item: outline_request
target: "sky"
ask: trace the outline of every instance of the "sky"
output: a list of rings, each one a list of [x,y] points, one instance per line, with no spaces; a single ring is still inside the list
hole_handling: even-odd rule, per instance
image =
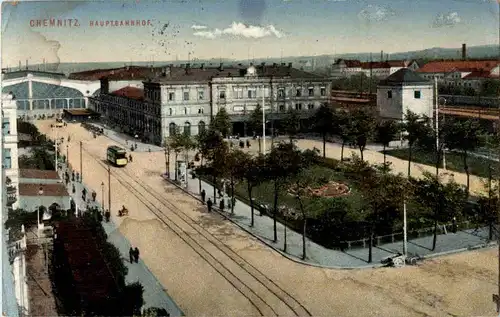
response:
[[[20,60],[23,66],[27,59],[29,64],[46,63],[163,61],[231,58],[242,59],[368,52],[378,52],[395,53],[437,47],[459,48],[463,42],[469,46],[499,43],[498,3],[494,0],[149,0],[129,0],[117,1],[108,0],[104,1],[31,1],[1,2],[1,53],[2,67],[17,67]],[[131,20],[144,20],[146,25],[91,26],[91,22],[122,21]],[[61,20],[73,19],[71,24],[67,21],[65,26],[50,26],[50,19]],[[49,19],[45,27],[43,19]]]

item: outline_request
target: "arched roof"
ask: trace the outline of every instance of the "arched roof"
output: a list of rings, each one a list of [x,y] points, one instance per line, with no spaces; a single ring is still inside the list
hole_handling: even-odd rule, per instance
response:
[[[32,81],[32,99],[59,98],[81,98],[85,96],[78,90],[73,88],[51,84],[42,83],[40,82]],[[21,83],[15,84],[8,86],[4,86],[1,93],[7,93],[12,92],[17,99],[29,99],[29,86],[28,82],[23,82]]]

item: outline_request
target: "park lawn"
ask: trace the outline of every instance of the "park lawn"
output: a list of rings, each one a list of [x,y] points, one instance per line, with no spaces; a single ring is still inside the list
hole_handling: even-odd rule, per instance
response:
[[[469,154],[467,157],[467,161],[469,166],[470,174],[485,178],[489,178],[489,166],[491,165],[493,169],[498,162],[481,157],[474,156]],[[462,155],[456,152],[446,152],[446,169],[454,171],[464,173],[464,167]],[[418,149],[415,149],[412,154],[412,162],[433,166],[434,168],[436,159],[434,153]],[[408,160],[408,149],[393,149],[386,152],[388,156],[396,157],[401,159]],[[443,164],[441,163],[439,168],[443,168]]]

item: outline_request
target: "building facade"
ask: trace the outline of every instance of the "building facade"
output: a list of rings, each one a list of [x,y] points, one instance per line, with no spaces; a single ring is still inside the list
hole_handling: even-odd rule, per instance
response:
[[[382,79],[386,78],[400,69],[404,68],[408,68],[415,71],[420,67],[416,61],[391,60],[376,62],[362,62],[358,60],[346,60],[340,59],[332,65],[332,77],[337,79],[342,78],[348,78],[355,75],[363,74],[369,77],[371,76]]]
[[[288,110],[294,109],[300,112],[302,118],[309,118],[320,105],[330,102],[331,84],[328,79],[293,68],[291,64],[270,65],[226,67],[222,64],[217,67],[192,66],[188,64],[183,67],[166,67],[161,75],[144,82],[143,99],[138,101],[146,106],[128,106],[139,92],[129,87],[127,92],[117,91],[106,94],[101,90],[99,97],[91,98],[90,107],[114,122],[122,122],[139,131],[138,135],[145,136],[148,141],[160,144],[177,130],[190,135],[196,135],[202,130],[207,128],[211,119],[221,108],[225,108],[233,123],[233,134],[244,135],[248,133],[245,122],[247,122],[252,111],[259,105],[264,108],[268,121],[269,128],[273,127],[275,121],[282,119]],[[138,111],[142,114],[133,116],[133,112]],[[153,125],[154,132],[149,131]],[[152,133],[152,137],[146,137]],[[122,97],[117,99],[118,94]]]
[[[2,94],[2,126],[3,148],[2,164],[5,171],[6,180],[5,181],[7,192],[7,203],[10,208],[16,208],[18,204],[19,189],[18,188],[19,180],[18,157],[18,146],[17,123],[17,108],[16,101],[13,94]]]
[[[402,121],[408,110],[420,116],[426,116],[433,119],[434,103],[434,90],[433,83],[423,78],[411,70],[404,68],[394,73],[385,80],[381,81],[377,88],[377,105],[379,113],[381,119],[386,119]]]

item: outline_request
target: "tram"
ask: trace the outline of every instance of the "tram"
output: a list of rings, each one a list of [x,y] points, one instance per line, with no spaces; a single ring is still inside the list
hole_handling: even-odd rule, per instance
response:
[[[126,150],[120,147],[116,146],[109,146],[107,149],[107,158],[108,162],[112,163],[113,165],[122,167],[127,165],[128,161],[126,154],[127,154]]]

